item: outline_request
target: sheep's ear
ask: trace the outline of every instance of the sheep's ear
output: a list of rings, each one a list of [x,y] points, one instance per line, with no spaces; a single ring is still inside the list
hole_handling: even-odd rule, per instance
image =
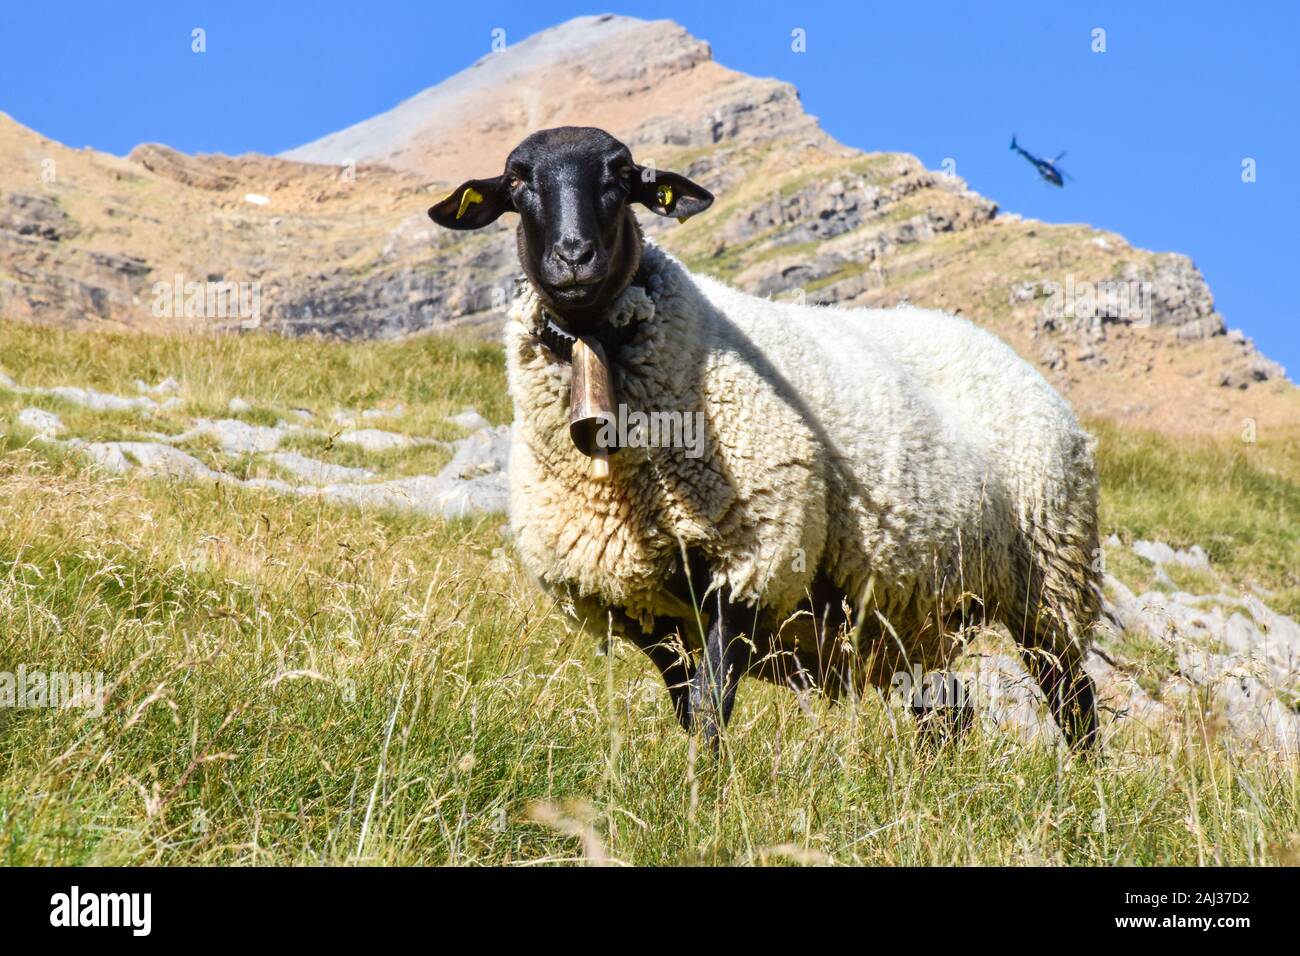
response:
[[[443,227],[459,230],[478,229],[491,223],[504,213],[516,211],[503,175],[489,179],[469,180],[454,190],[444,199],[430,208],[427,213],[433,221]]]
[[[632,198],[658,214],[676,218],[681,222],[707,209],[712,203],[714,198],[712,194],[687,178],[675,173],[637,166],[637,184]]]

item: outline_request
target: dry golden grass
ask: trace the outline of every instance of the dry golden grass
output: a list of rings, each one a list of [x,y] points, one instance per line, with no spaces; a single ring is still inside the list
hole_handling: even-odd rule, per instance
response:
[[[79,708],[0,709],[0,861],[9,864],[342,864],[743,863],[747,864],[1294,863],[1300,858],[1300,774],[1293,759],[1237,752],[1193,701],[1168,728],[1126,728],[1094,762],[985,730],[935,752],[915,745],[913,725],[876,699],[835,707],[747,681],[720,760],[700,756],[676,725],[656,676],[626,644],[605,657],[533,588],[511,554],[498,517],[450,523],[398,513],[370,513],[220,486],[103,476],[9,428],[10,412],[31,402],[0,391],[0,667],[104,672],[103,716]],[[496,421],[507,417],[499,354],[490,347],[435,340],[373,345],[56,333],[0,325],[2,369],[24,384],[76,384],[129,392],[131,379],[181,378],[190,408],[215,409],[239,394],[264,407],[355,408],[390,400],[406,403],[411,422],[431,423],[469,403]],[[1227,572],[1294,595],[1300,479],[1294,445],[1235,449],[1164,444],[1157,436],[1102,430],[1107,531],[1206,544]],[[85,435],[97,425],[58,408]]]

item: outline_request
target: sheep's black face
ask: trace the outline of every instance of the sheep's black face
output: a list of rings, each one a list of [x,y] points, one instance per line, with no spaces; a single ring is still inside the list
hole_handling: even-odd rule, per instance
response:
[[[518,250],[522,267],[548,307],[578,332],[598,322],[611,302],[630,284],[639,264],[642,245],[641,231],[629,204],[639,202],[656,212],[683,220],[709,207],[713,195],[681,176],[636,165],[627,147],[604,131],[592,128],[564,127],[532,133],[509,155],[503,175],[491,179],[467,181],[428,212],[436,223],[452,229],[475,229],[487,225],[507,211],[519,213]]]
[[[636,171],[627,147],[601,131],[560,129],[533,134],[511,153],[506,165],[507,186],[514,208],[521,216],[518,236],[519,254],[527,275],[557,310],[575,318],[608,304],[626,285],[639,262],[640,243],[636,222],[627,205]]]

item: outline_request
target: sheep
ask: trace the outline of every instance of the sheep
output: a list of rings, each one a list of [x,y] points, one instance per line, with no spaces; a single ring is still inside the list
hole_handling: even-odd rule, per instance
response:
[[[510,522],[523,562],[543,587],[563,598],[594,632],[614,631],[637,645],[659,669],[682,727],[700,731],[715,749],[744,674],[837,697],[870,685],[882,690],[913,667],[944,668],[961,651],[964,626],[984,622],[1006,625],[1070,745],[1088,749],[1096,740],[1095,688],[1082,666],[1101,603],[1094,444],[1059,393],[1000,339],[961,318],[918,308],[846,310],[762,300],[690,271],[642,234],[632,204],[682,220],[708,209],[713,195],[682,175],[638,166],[626,146],[601,129],[564,127],[532,133],[510,154],[502,176],[465,182],[428,211],[435,223],[453,229],[480,229],[508,211],[520,214],[516,241],[525,279],[505,325],[508,386],[515,408],[510,467]],[[597,481],[569,433],[570,348],[575,337],[604,345],[621,405],[646,415],[703,415],[703,451],[633,440],[614,457],[608,481]]]

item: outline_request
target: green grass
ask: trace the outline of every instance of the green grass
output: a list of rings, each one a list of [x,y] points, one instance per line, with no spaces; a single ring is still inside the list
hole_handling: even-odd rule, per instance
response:
[[[0,671],[103,671],[107,690],[102,717],[77,709],[0,709],[0,864],[532,864],[604,859],[617,863],[1128,864],[1295,863],[1300,857],[1300,776],[1295,761],[1234,751],[1216,731],[1214,715],[1189,699],[1170,728],[1129,727],[1092,763],[986,730],[934,752],[915,745],[913,725],[875,699],[839,707],[747,681],[721,759],[698,755],[671,715],[657,677],[625,643],[606,657],[533,587],[502,536],[500,516],[460,522],[356,510],[228,487],[96,476],[58,449],[29,442],[8,428],[9,411],[31,403],[0,393]],[[23,384],[80,384],[128,394],[132,379],[181,378],[189,402],[215,411],[237,394],[264,408],[308,407],[319,414],[395,401],[432,433],[443,416],[471,404],[495,422],[509,419],[499,349],[440,339],[361,345],[265,338],[171,338],[55,332],[0,325],[2,368]],[[1300,460],[1293,442],[1266,436],[1246,449],[1100,428],[1106,531],[1207,546],[1225,575],[1295,597]],[[1153,667],[1168,664],[1159,645],[1145,649]]]
[[[1154,433],[1125,430],[1102,423],[1093,424],[1100,441],[1099,468],[1104,493],[1102,515],[1105,533],[1116,533],[1127,542],[1137,538],[1162,540],[1177,548],[1200,543],[1215,566],[1237,584],[1272,592],[1268,602],[1284,614],[1300,616],[1300,429],[1273,435],[1260,435],[1254,444],[1232,439],[1189,441],[1170,440]]]
[[[335,426],[332,432],[323,435],[301,434],[287,436],[280,446],[283,451],[295,451],[312,458],[349,467],[364,467],[388,477],[401,477],[418,474],[435,474],[450,460],[450,453],[445,446],[429,445],[399,449],[378,453],[369,453],[354,445],[335,441],[339,427]]]
[[[172,376],[183,385],[178,407],[154,412],[94,412],[52,396],[23,394],[0,389],[0,421],[9,421],[24,407],[40,407],[58,414],[68,430],[62,435],[105,441],[151,441],[159,434],[176,435],[189,428],[194,418],[237,418],[252,424],[301,423],[294,410],[312,411],[311,432],[287,435],[280,448],[348,466],[365,466],[387,478],[436,473],[451,456],[445,444],[423,444],[374,456],[334,439],[348,428],[378,428],[446,442],[465,433],[445,419],[471,406],[493,423],[508,422],[512,411],[501,384],[504,371],[501,350],[493,345],[432,336],[399,343],[346,344],[330,341],[289,342],[267,335],[206,337],[93,334],[7,324],[0,335],[0,368],[24,387],[48,387],[72,384],[130,397],[138,395],[136,380],[150,385]],[[279,475],[273,466],[218,455],[212,438],[198,435],[175,446],[214,467],[242,477]],[[336,409],[356,413],[375,407],[391,414],[346,425],[333,421]],[[253,410],[233,415],[227,407],[234,396],[251,401]],[[27,443],[27,436],[11,433],[0,441],[14,448]]]
[[[471,405],[493,423],[510,420],[509,400],[500,385],[504,361],[498,346],[431,335],[401,342],[346,343],[324,340],[285,341],[266,334],[230,336],[144,336],[125,334],[93,334],[5,322],[0,333],[0,368],[25,386],[77,385],[134,396],[134,379],[153,384],[171,375],[185,385],[187,402],[183,414],[226,418],[229,398],[242,396],[259,408],[279,412],[300,406],[326,417],[337,408],[357,410],[400,403],[412,410],[412,419],[433,422]]]

